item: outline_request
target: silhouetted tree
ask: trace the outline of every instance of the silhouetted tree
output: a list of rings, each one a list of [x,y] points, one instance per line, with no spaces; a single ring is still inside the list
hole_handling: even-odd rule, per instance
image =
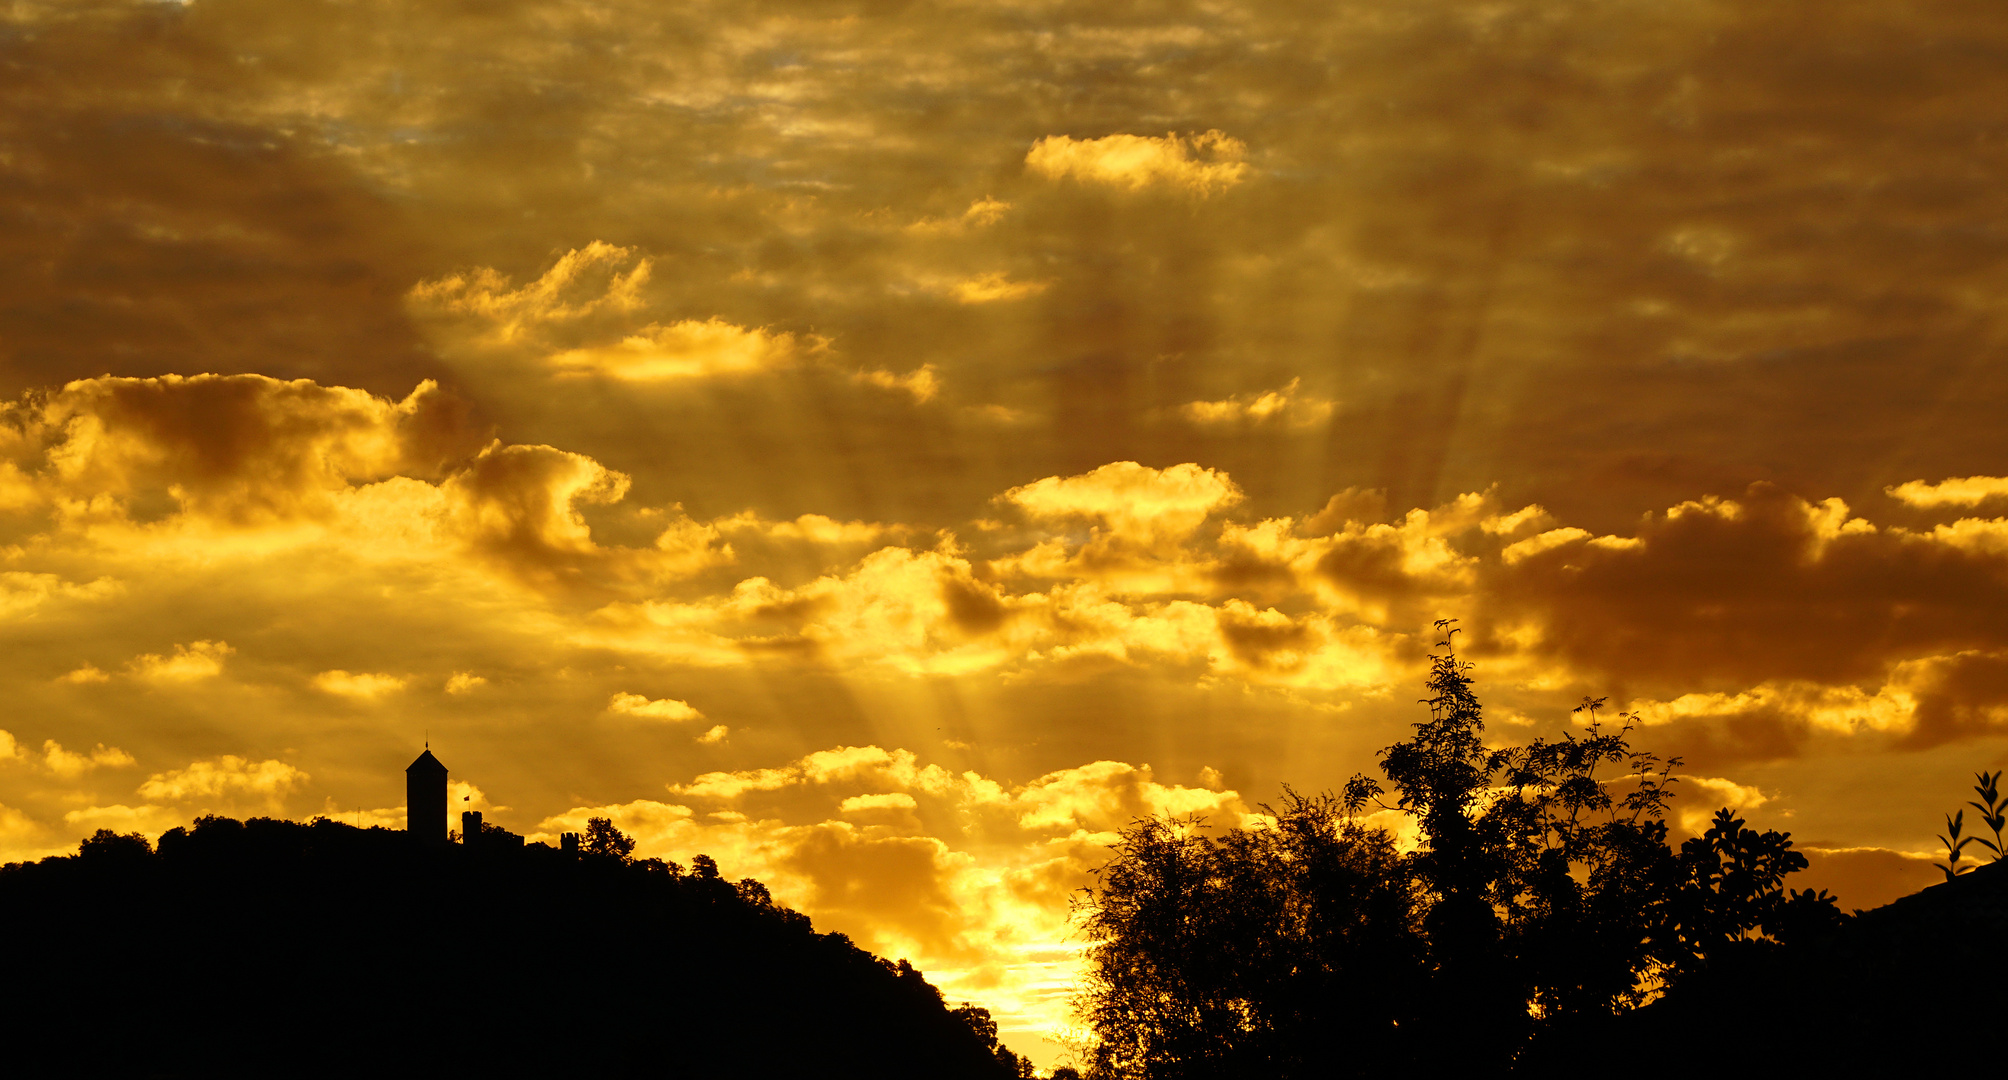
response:
[[[107,829],[100,829],[80,843],[79,858],[87,862],[98,863],[120,863],[129,864],[144,863],[153,853],[152,846],[144,835],[137,833],[119,834]]]
[[[1656,941],[1670,953],[1662,958],[1674,972],[1690,972],[1729,951],[1745,949],[1765,941],[1785,942],[1834,929],[1841,917],[1832,898],[1823,891],[1785,889],[1783,878],[1808,866],[1805,856],[1793,850],[1788,834],[1770,830],[1758,834],[1726,808],[1718,810],[1705,833],[1684,842],[1675,861],[1679,884],[1663,904],[1667,915]]]
[[[1293,1076],[1338,1045],[1364,1069],[1390,1061],[1422,953],[1411,870],[1385,832],[1350,821],[1336,799],[1287,793],[1273,826],[1208,836],[1194,818],[1152,818],[1122,831],[1116,852],[1078,913],[1090,942],[1090,975],[1078,1005],[1096,1038],[1090,1075],[1109,1077]],[[1397,981],[1374,986],[1359,975],[1368,970]]]
[[[963,1022],[993,1058],[1002,1077],[1027,1078],[1034,1076],[1034,1069],[1029,1059],[1019,1056],[1000,1043],[998,1025],[987,1009],[966,1002],[950,1011],[952,1015]]]
[[[585,854],[610,857],[625,863],[631,859],[637,841],[620,831],[608,817],[589,818],[587,828],[581,839],[581,849]]]
[[[1842,918],[1825,894],[1786,890],[1780,879],[1805,864],[1783,833],[1751,831],[1724,809],[1703,834],[1684,843],[1674,861],[1678,886],[1662,909],[1666,914],[1658,940],[1669,943],[1682,972],[1663,996],[1637,1009],[1578,1025],[1561,1036],[1537,1039],[1515,1065],[1529,1076],[1569,1076],[1618,1063],[1629,1080],[1693,1077],[1701,1055],[1748,1075],[1829,1076],[1895,1076],[1925,1070],[1941,1075],[1986,1076],[1999,1071],[1998,1041],[1975,1036],[1960,1013],[1976,1007],[1981,1017],[1999,1016],[2008,1003],[1999,972],[2008,968],[2008,941],[2001,933],[2008,897],[2008,864],[1960,866],[1961,841],[1994,850],[2000,843],[1960,834],[1963,815],[1950,816],[1946,880],[1879,908]],[[1992,830],[2004,816],[1998,773],[1981,772],[1970,804]]]
[[[1128,827],[1077,911],[1091,947],[1079,1012],[1097,1039],[1089,1074],[1099,1079],[1360,1075],[1404,1066],[1486,1073],[1505,1068],[1536,1033],[1627,1010],[1751,939],[1778,939],[1831,926],[1840,918],[1830,896],[1783,890],[1781,878],[1807,865],[1783,833],[1751,831],[1724,810],[1707,833],[1672,851],[1664,818],[1675,761],[1631,749],[1629,720],[1612,732],[1599,721],[1603,699],[1584,699],[1587,731],[1515,747],[1488,748],[1470,669],[1453,648],[1455,629],[1447,621],[1426,681],[1430,717],[1381,756],[1382,779],[1356,775],[1340,797],[1286,795],[1271,824],[1210,835],[1193,819],[1155,818]],[[1407,813],[1419,827],[1420,845],[1402,855],[1389,832],[1359,819],[1370,804]]]

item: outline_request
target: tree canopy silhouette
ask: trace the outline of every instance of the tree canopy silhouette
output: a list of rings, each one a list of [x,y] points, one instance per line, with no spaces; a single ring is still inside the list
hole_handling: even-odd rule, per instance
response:
[[[630,861],[637,842],[617,828],[609,818],[595,817],[588,820],[588,826],[582,838],[581,850],[586,854],[607,857],[623,862]],[[708,860],[709,856],[698,856]]]
[[[1159,817],[1129,827],[1076,911],[1090,946],[1079,1011],[1094,1038],[1089,1075],[1106,1080],[1365,1075],[1394,1067],[1502,1071],[1538,1036],[1631,1009],[1730,954],[1832,928],[1841,918],[1829,895],[1785,890],[1782,879],[1806,865],[1785,833],[1757,832],[1723,809],[1707,832],[1672,850],[1664,819],[1677,762],[1631,748],[1629,719],[1613,731],[1600,722],[1601,698],[1583,702],[1587,731],[1505,748],[1487,747],[1470,666],[1454,651],[1454,628],[1447,621],[1427,678],[1429,718],[1381,755],[1381,778],[1357,775],[1339,795],[1306,796],[1286,789],[1268,824],[1213,833],[1196,819]],[[1416,825],[1420,843],[1405,852],[1387,828],[1366,822],[1368,808],[1400,810]]]

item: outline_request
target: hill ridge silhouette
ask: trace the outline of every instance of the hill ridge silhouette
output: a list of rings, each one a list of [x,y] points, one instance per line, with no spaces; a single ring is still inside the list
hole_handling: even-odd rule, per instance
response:
[[[1985,864],[1874,909],[1858,911],[1824,938],[1747,950],[1682,984],[1654,1003],[1576,1031],[1552,1033],[1515,1070],[1541,1076],[1617,1061],[1629,1077],[1690,1077],[1706,1062],[1733,1065],[1737,1072],[1755,1075],[1896,1075],[1999,1067],[1998,1029],[2008,1001],[2008,859]]]
[[[100,831],[72,855],[0,867],[0,919],[11,929],[0,1015],[10,1075],[146,1077],[399,1075],[604,1076],[762,1076],[986,1078],[1030,1075],[1022,1060],[997,1043],[988,1013],[971,1005],[952,1010],[918,970],[871,955],[840,934],[817,933],[806,916],[776,904],[758,881],[728,882],[703,855],[689,873],[672,863],[563,852],[541,844],[421,846],[404,832],[334,822],[205,817],[149,846],[143,837]]]

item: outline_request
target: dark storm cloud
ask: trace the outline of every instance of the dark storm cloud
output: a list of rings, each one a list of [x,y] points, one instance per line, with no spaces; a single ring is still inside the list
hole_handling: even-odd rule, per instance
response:
[[[1624,545],[1600,546],[1585,537],[1503,564],[1489,582],[1503,612],[1541,620],[1546,648],[1573,665],[1639,684],[1743,687],[1768,679],[1845,683],[1880,677],[1897,660],[1988,646],[2008,635],[2008,567],[1986,534],[1922,533],[1875,527],[1837,503],[1819,505],[1762,483],[1737,500],[1687,504],[1644,521]]]
[[[191,6],[101,5],[83,17],[27,8],[15,122],[42,115],[12,166],[72,230],[34,243],[110,262],[40,281],[20,327],[87,310],[102,348],[43,326],[40,379],[97,373],[140,318],[172,367],[219,366],[235,347],[333,370],[426,369],[382,292],[465,265],[487,265],[529,281],[558,254],[600,239],[655,257],[657,314],[828,335],[859,367],[905,372],[935,364],[949,404],[998,404],[1030,415],[1032,429],[1007,435],[960,423],[919,429],[950,488],[922,503],[873,479],[904,450],[877,430],[899,419],[842,411],[817,423],[865,466],[840,477],[780,448],[739,447],[724,462],[781,511],[802,512],[805,492],[769,480],[776,456],[894,517],[1126,457],[1161,465],[1200,455],[1282,510],[1356,483],[1416,506],[1494,482],[1596,528],[1697,493],[1769,478],[1849,497],[1916,476],[1987,472],[1997,444],[1977,422],[1999,403],[1999,193],[1990,181],[2003,127],[2001,34],[1983,10],[1962,4],[1771,7],[1623,4],[1194,7],[770,7],[503,5],[474,18],[417,5],[276,6],[216,0]],[[1246,146],[1247,173],[1212,197],[1047,178],[1025,164],[1040,139],[1217,131]],[[458,375],[534,440],[578,448],[655,484],[614,450],[662,440],[660,417],[703,422],[673,401],[620,410],[605,431],[586,430],[536,388],[461,367]],[[1148,422],[1190,403],[1272,390],[1294,378],[1338,409],[1318,430],[1209,433]],[[954,284],[990,274],[1044,288],[1014,301],[959,303]],[[203,307],[289,277],[305,276],[252,320]],[[192,350],[191,328],[255,325],[261,337]],[[146,207],[226,219],[205,230],[144,221]],[[934,230],[986,199],[1011,205],[987,223]],[[66,120],[79,109],[139,132]],[[231,164],[234,145],[281,164]],[[164,130],[185,157],[152,150]]]
[[[271,91],[253,61],[188,25],[190,12],[177,3],[82,4],[15,6],[0,46],[6,77],[0,99],[0,383],[8,393],[103,373],[140,376],[213,371],[314,378],[386,392],[407,390],[419,377],[441,374],[403,312],[399,301],[424,242],[407,230],[402,211],[293,125],[269,123],[236,107]]]

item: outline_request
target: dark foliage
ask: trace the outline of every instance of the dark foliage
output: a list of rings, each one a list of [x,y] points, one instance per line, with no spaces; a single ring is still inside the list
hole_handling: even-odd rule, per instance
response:
[[[1671,850],[1664,818],[1674,762],[1631,749],[1628,726],[1610,732],[1597,720],[1602,700],[1586,700],[1587,733],[1515,747],[1488,748],[1470,674],[1446,635],[1428,677],[1430,718],[1382,755],[1382,780],[1355,776],[1341,797],[1286,794],[1271,826],[1209,834],[1193,819],[1142,820],[1127,830],[1078,912],[1092,949],[1080,1011],[1097,1038],[1090,1075],[1108,1080],[1369,1075],[1390,1069],[1495,1073],[1506,1070],[1538,1039],[1556,1039],[1640,1005],[1660,990],[1752,950],[1831,933],[1841,920],[1830,896],[1785,890],[1782,879],[1807,864],[1784,833],[1753,831],[1724,809],[1705,834]],[[1372,803],[1412,815],[1424,842],[1410,854],[1357,816]]]
[[[2003,830],[2008,828],[2008,798],[2000,791],[2001,769],[1991,773],[1983,771],[1976,774],[1977,782],[1973,789],[1980,800],[1970,800],[1966,805],[1979,811],[1981,820],[1993,833],[1992,840],[1978,835],[1961,835],[1965,827],[1964,808],[1946,817],[1947,832],[1938,836],[1947,851],[1947,862],[1936,864],[1949,881],[1970,871],[1975,867],[1961,865],[1967,846],[1976,844],[1994,853],[1993,861],[2000,861],[2004,854]]]
[[[1093,944],[1092,975],[1083,1003],[1086,1021],[1100,1038],[1090,1075],[1159,1077],[1292,1076],[1318,1072],[1339,1053],[1364,1072],[1388,1063],[1391,1026],[1416,989],[1422,942],[1410,931],[1414,916],[1413,874],[1386,834],[1344,821],[1334,800],[1290,794],[1272,829],[1234,830],[1217,839],[1202,835],[1191,820],[1146,819],[1125,832],[1116,858],[1104,868],[1085,923]]]
[[[597,817],[589,819],[587,829],[581,840],[581,851],[586,854],[611,858],[624,863],[631,860],[636,841],[621,832],[609,818]],[[709,863],[709,856],[698,856]]]
[[[814,933],[806,916],[775,905],[758,881],[728,882],[707,857],[698,873],[658,860],[627,861],[632,845],[608,825],[599,853],[570,858],[551,848],[421,850],[403,833],[338,824],[207,818],[162,836],[157,852],[141,837],[98,832],[76,854],[0,870],[0,920],[10,933],[0,957],[0,1027],[8,1076],[754,1076],[998,1078],[1021,1076],[1021,1061],[1000,1046],[983,1010],[951,1011],[916,969],[874,958],[839,935]]]
[[[1992,1076],[2000,1072],[1999,1018],[2008,1013],[2008,989],[2000,975],[2008,966],[2008,865],[1997,861],[1812,935],[1801,935],[1783,948],[1743,950],[1691,975],[1653,1004],[1537,1043],[1521,1066],[1528,1075],[1571,1075],[1620,1063],[1627,1078],[1679,1080],[1724,1069],[1751,1076],[1872,1077],[1913,1075]]]

